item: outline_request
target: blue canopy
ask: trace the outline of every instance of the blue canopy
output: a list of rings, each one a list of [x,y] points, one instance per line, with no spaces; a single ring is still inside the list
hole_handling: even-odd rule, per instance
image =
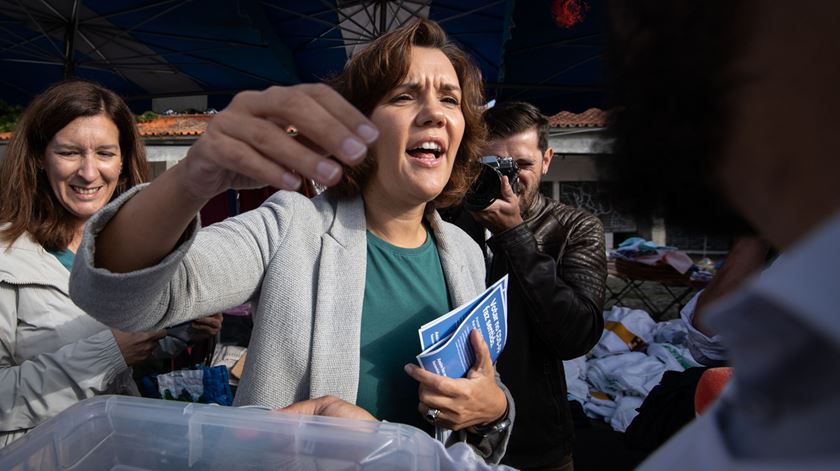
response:
[[[590,0],[583,21],[569,28],[559,27],[553,20],[550,0],[316,0],[307,1],[241,0],[0,0],[0,99],[13,104],[24,104],[49,85],[70,75],[95,80],[122,94],[137,113],[150,109],[152,97],[208,94],[209,105],[221,109],[238,90],[266,88],[270,85],[317,81],[338,72],[351,52],[378,35],[418,16],[437,20],[455,42],[468,52],[482,71],[486,81],[488,98],[530,100],[549,115],[562,110],[580,111],[593,106],[604,106],[601,21],[603,2]]]

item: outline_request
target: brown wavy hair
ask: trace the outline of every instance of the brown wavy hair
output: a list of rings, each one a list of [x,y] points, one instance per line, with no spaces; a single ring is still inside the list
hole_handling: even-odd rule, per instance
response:
[[[53,85],[35,98],[23,113],[6,150],[5,156],[0,162],[0,223],[9,223],[0,233],[0,238],[10,244],[26,232],[47,250],[63,250],[71,243],[78,226],[78,219],[65,208],[55,194],[42,168],[47,145],[58,132],[77,118],[94,116],[104,112],[118,127],[122,167],[117,187],[112,200],[128,188],[148,180],[149,170],[144,147],[141,141],[130,109],[117,94],[95,83],[81,80],[68,80]]]
[[[413,46],[440,49],[454,66],[462,91],[461,109],[465,122],[464,135],[457,153],[450,178],[443,190],[433,201],[435,207],[447,207],[459,203],[476,176],[481,146],[485,143],[486,131],[481,118],[484,105],[483,85],[480,71],[463,51],[449,40],[441,27],[433,21],[420,19],[382,36],[369,44],[366,48],[349,59],[342,72],[327,82],[366,116],[370,116],[374,109],[390,91],[399,85],[408,73],[410,65],[410,51]],[[376,170],[375,160],[369,153],[364,162],[354,167],[344,166],[344,174],[339,183],[329,191],[340,197],[352,197],[361,193]]]

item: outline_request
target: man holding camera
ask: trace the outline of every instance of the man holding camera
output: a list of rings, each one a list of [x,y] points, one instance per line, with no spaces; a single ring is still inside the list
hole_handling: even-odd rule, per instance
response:
[[[598,342],[603,329],[603,308],[606,268],[603,226],[597,218],[587,212],[543,196],[539,191],[541,179],[547,172],[554,153],[548,145],[548,121],[533,104],[518,102],[499,103],[485,112],[484,118],[489,130],[489,140],[484,155],[495,155],[501,182],[499,196],[486,208],[478,209],[484,203],[467,200],[465,204],[473,218],[484,228],[477,240],[482,246],[488,230],[485,250],[488,260],[488,282],[492,283],[507,273],[510,277],[508,297],[508,337],[505,349],[498,361],[497,368],[517,403],[517,419],[503,463],[522,469],[573,469],[571,456],[573,433],[562,361],[584,355]],[[516,164],[511,171],[504,157],[512,157]]]

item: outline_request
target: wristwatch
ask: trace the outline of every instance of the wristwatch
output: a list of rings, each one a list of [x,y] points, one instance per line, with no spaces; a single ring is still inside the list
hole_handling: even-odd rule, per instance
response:
[[[467,428],[468,433],[484,438],[490,435],[502,432],[509,428],[512,422],[508,416],[508,411],[507,409],[500,419],[485,425],[475,425]]]

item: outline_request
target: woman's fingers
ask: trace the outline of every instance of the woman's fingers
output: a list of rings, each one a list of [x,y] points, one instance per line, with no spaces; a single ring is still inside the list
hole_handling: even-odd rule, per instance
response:
[[[293,191],[301,185],[301,179],[287,168],[273,160],[266,158],[247,143],[236,139],[222,132],[205,134],[206,139],[197,141],[190,150],[190,155],[204,155],[203,159],[209,159],[215,167],[220,168],[235,175],[240,175],[255,183]],[[240,188],[258,185],[249,185],[240,178],[235,181],[209,182],[202,178],[196,183],[222,190],[233,187]],[[221,178],[230,178],[218,174],[216,170],[211,168],[206,171],[207,175],[212,178],[217,175]],[[198,174],[205,173],[200,167],[193,172]],[[193,165],[202,166],[201,162]],[[203,158],[198,158],[191,161],[201,160]],[[203,190],[199,188],[197,192]]]
[[[352,419],[376,421],[376,418],[362,408],[333,396],[324,396],[316,398],[297,402],[283,408],[274,409],[280,412],[297,414],[302,415],[314,415],[347,418]]]
[[[404,366],[405,372],[423,386],[438,392],[442,395],[450,397],[455,397],[461,391],[459,387],[460,380],[450,378],[430,372],[421,368],[416,365],[409,363]],[[466,378],[473,378],[479,376],[493,378],[495,374],[489,350],[480,331],[473,329],[470,334],[470,341],[475,353],[475,359],[473,364]]]
[[[220,121],[214,125],[225,135],[240,142],[242,146],[249,147],[256,152],[252,157],[262,160],[269,160],[286,168],[313,179],[323,185],[329,186],[335,184],[341,176],[342,170],[340,165],[331,159],[323,157],[286,133],[284,129],[270,121],[245,114],[233,114],[224,116],[219,115]],[[239,166],[233,166],[228,169],[234,171],[239,171]]]
[[[405,370],[409,375],[420,383],[418,391],[419,400],[418,411],[428,419],[427,413],[428,409],[438,409],[434,423],[451,428],[457,425],[461,418],[458,412],[461,392],[456,380],[429,372],[412,364],[405,365]]]
[[[475,353],[475,360],[467,376],[469,378],[479,375],[488,376],[494,376],[494,372],[492,360],[489,349],[481,333],[478,329],[473,329],[470,334],[470,341]]]
[[[301,184],[301,175],[326,186],[335,185],[341,177],[342,167],[339,162],[351,165],[361,162],[368,151],[368,145],[378,137],[378,132],[369,119],[328,86],[319,84],[288,87],[272,87],[261,92],[244,92],[237,95],[228,107],[212,120],[205,134],[191,147],[183,175],[187,177],[183,185],[195,199],[207,199],[229,188],[247,188],[266,185],[288,190],[297,190]],[[289,136],[286,130],[291,125],[298,131],[298,137]]]
[[[275,411],[303,415],[317,415],[318,404],[318,400],[314,399],[310,399],[297,402],[285,407],[275,409]]]
[[[298,135],[294,136],[296,141],[297,141],[309,149],[317,154],[322,157],[327,157],[331,154],[315,143],[310,140],[305,136],[301,134],[296,134]]]
[[[353,165],[359,163],[367,152],[367,145],[373,142],[378,136],[378,132],[372,122],[334,90],[324,84],[306,84],[293,87],[273,87],[257,94],[239,94],[231,106],[243,110],[247,113],[270,120],[281,126],[293,125],[300,134],[346,164]]]
[[[404,369],[407,374],[420,383],[421,389],[425,387],[443,396],[452,397],[458,394],[459,390],[457,387],[457,380],[433,373],[423,369],[413,364],[406,364]]]

